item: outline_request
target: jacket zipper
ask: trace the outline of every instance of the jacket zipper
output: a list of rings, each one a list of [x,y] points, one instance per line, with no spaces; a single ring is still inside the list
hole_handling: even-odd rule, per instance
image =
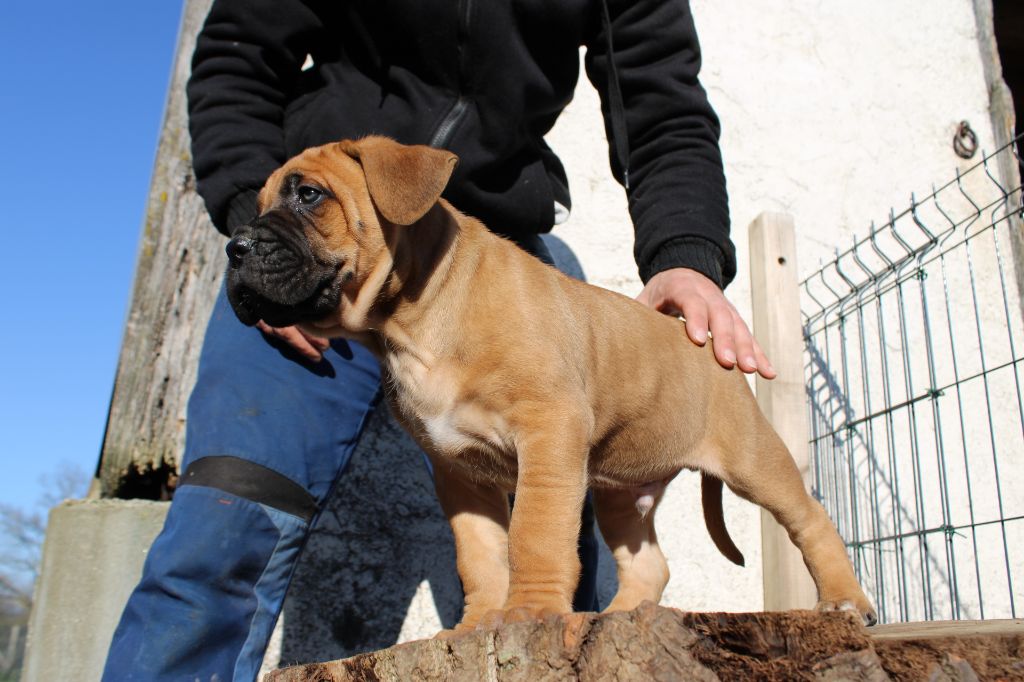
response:
[[[472,6],[472,0],[459,0],[459,16],[458,45],[457,52],[459,61],[458,68],[458,80],[459,86],[456,100],[431,137],[429,145],[436,148],[443,148],[449,143],[458,125],[468,110],[468,98],[461,92],[466,81],[466,72],[468,64],[469,26]]]
[[[461,94],[436,129],[428,145],[435,148],[443,148],[448,144],[458,124],[464,115],[468,107],[468,102]]]

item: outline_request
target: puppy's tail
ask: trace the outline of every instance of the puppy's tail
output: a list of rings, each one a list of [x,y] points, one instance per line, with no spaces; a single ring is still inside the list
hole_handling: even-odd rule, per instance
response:
[[[731,538],[725,525],[722,503],[722,494],[723,482],[719,479],[706,473],[701,473],[702,506],[706,527],[715,545],[723,555],[732,562],[740,566],[745,566],[744,557]]]

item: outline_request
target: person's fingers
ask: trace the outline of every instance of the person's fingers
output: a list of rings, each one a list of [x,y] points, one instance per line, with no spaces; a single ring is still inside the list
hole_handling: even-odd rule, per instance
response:
[[[319,362],[322,358],[322,352],[310,343],[306,336],[293,327],[289,327],[281,331],[282,335],[289,344],[304,357],[314,362]]]
[[[280,335],[302,356],[314,362],[319,362],[322,358],[322,352],[313,345],[307,337],[294,327],[288,327],[279,330]]]
[[[737,359],[737,365],[744,373],[752,373],[758,370],[758,366],[756,356],[754,350],[754,341],[753,337],[745,323],[739,315],[733,309],[732,313],[735,344],[735,352]]]
[[[330,344],[330,340],[323,337],[308,333],[306,331],[299,329],[299,331],[308,342],[314,347],[321,352],[326,351]]]
[[[262,320],[258,320],[255,325],[258,330],[265,334],[270,335],[276,335],[275,330]]]
[[[770,380],[776,378],[777,373],[770,361],[765,354],[756,339],[754,341],[754,352],[757,364],[757,372],[763,377]]]
[[[293,327],[278,328],[272,327],[261,320],[256,325],[259,330],[264,333],[284,341],[287,343],[303,357],[313,362],[318,362],[322,359],[323,355],[321,351],[310,343],[310,342],[297,328]]]
[[[680,311],[685,319],[685,327],[687,335],[695,344],[703,346],[707,342],[708,334],[708,306],[706,300],[699,296],[687,296],[679,305]]]
[[[709,325],[714,353],[719,363],[724,367],[730,369],[736,365],[737,361],[735,342],[735,332],[733,328],[733,316],[730,307],[727,303],[723,305],[715,305],[709,306]]]

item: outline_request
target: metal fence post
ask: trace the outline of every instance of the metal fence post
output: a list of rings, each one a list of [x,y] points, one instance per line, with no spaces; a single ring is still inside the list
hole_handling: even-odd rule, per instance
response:
[[[777,370],[779,376],[771,382],[757,376],[756,391],[758,404],[789,449],[807,484],[809,471],[808,450],[808,430],[805,405],[806,400],[803,365],[803,349],[793,219],[788,214],[763,212],[753,221],[749,229],[750,272],[754,335]],[[812,608],[816,601],[816,590],[799,552],[768,512],[762,510],[762,540],[764,605],[766,610],[782,610],[794,608]]]

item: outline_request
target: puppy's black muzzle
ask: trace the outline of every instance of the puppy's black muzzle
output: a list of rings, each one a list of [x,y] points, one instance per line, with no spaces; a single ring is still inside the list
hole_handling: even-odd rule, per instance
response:
[[[272,213],[259,217],[251,224],[238,229],[226,246],[229,263],[227,274],[227,294],[233,309],[242,323],[250,326],[261,320],[272,326],[288,326],[299,322],[323,318],[337,308],[340,299],[339,264],[317,257],[304,235],[301,225],[286,212],[283,216]]]
[[[245,256],[252,251],[254,243],[252,239],[248,237],[236,236],[228,242],[225,250],[229,258],[230,267],[236,268],[240,267]]]

